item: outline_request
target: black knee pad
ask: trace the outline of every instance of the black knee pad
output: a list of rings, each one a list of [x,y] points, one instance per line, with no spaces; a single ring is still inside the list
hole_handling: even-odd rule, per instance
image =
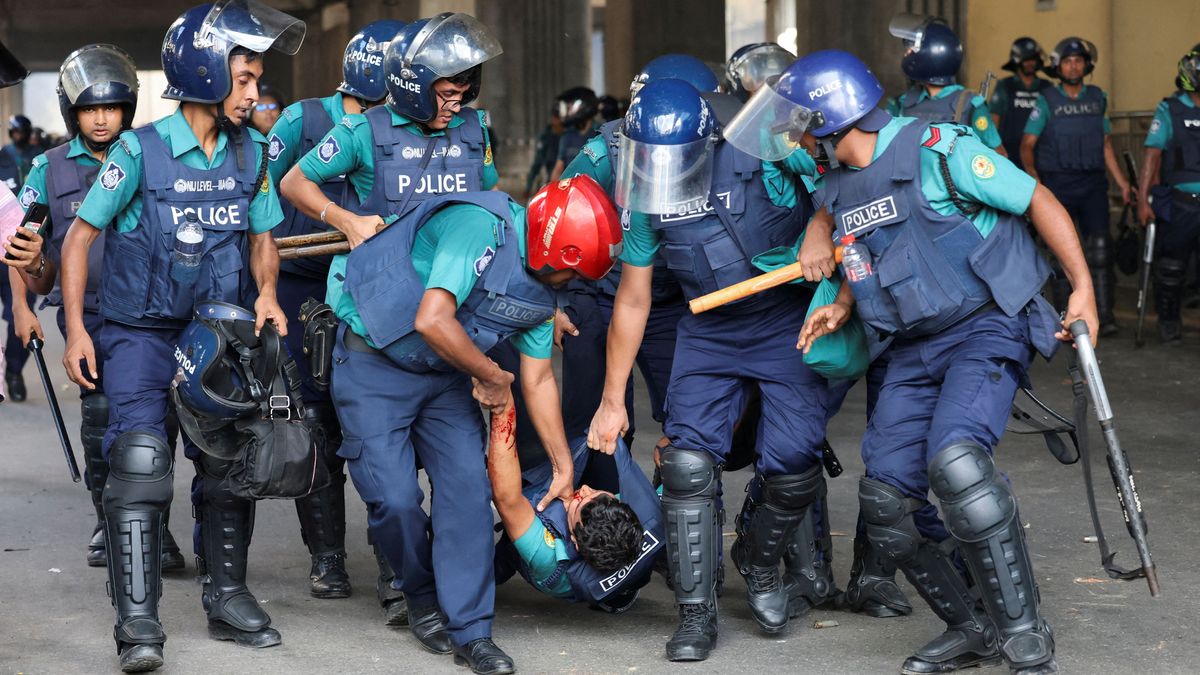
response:
[[[952,445],[937,453],[929,465],[929,477],[931,488],[940,501],[947,528],[957,540],[967,542],[978,542],[1000,531],[1016,516],[1016,505],[1010,487],[996,472],[992,457],[983,447],[975,443],[965,442]]]
[[[910,514],[916,507],[915,500],[906,497],[895,487],[877,480],[864,477],[860,479],[859,492],[860,512],[866,524],[866,533],[870,543],[891,559],[901,563],[915,557],[923,539],[917,531]]]
[[[1085,259],[1092,268],[1101,269],[1107,268],[1111,261],[1111,248],[1108,235],[1092,235],[1087,238],[1085,244]]]
[[[669,445],[661,451],[660,473],[664,491],[678,497],[716,497],[718,490],[718,472],[710,455],[705,451],[685,450]]]
[[[110,504],[119,507],[135,502],[161,507],[169,505],[172,496],[173,456],[164,439],[156,435],[143,432],[126,432],[115,440],[110,451],[109,461],[110,471],[103,498],[107,509]]]
[[[800,511],[827,494],[821,464],[816,464],[804,473],[770,476],[763,479],[762,486],[764,503],[785,511]]]
[[[108,427],[109,415],[109,403],[106,395],[101,392],[85,395],[81,400],[81,426],[104,429]]]
[[[1159,283],[1169,287],[1182,287],[1186,274],[1186,262],[1181,260],[1165,257],[1161,257],[1154,263],[1154,270],[1155,278]]]

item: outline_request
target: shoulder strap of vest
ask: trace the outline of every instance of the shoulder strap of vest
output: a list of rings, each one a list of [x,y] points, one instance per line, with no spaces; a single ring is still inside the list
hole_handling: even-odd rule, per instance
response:
[[[170,149],[159,135],[153,124],[148,124],[133,130],[141,146],[143,168],[142,179],[146,188],[157,192],[161,194],[168,186],[168,177],[165,172],[148,171],[147,163],[156,153],[170,161],[171,155]]]
[[[471,146],[478,147],[482,145],[484,141],[484,132],[479,118],[480,116],[477,109],[469,107],[464,107],[460,109],[459,116],[463,120],[463,124],[457,126],[455,130],[463,141]]]
[[[893,181],[901,182],[914,180],[919,169],[919,154],[921,150],[921,142],[926,129],[930,129],[931,133],[942,133],[925,121],[917,121],[908,124],[901,128],[893,138],[889,146],[888,151],[892,152],[892,169],[891,176]]]
[[[965,88],[959,92],[954,108],[952,119],[955,123],[962,124],[969,124],[970,120],[964,120],[963,115],[970,110],[966,104],[973,98],[973,92]]]
[[[370,126],[374,143],[384,156],[390,157],[393,153],[394,137],[394,132],[391,120],[391,109],[385,104],[368,109],[364,114]]]
[[[310,149],[320,142],[333,126],[335,122],[324,107],[321,99],[315,98],[301,100],[302,128],[301,146],[306,149]]]
[[[44,153],[47,164],[47,169],[45,174],[48,197],[57,198],[77,191],[85,187],[80,180],[76,167],[70,166],[73,162],[66,157],[69,147],[69,143],[64,143]]]
[[[744,152],[727,143],[722,145],[726,146],[726,151],[731,153],[732,169],[741,181],[746,182],[751,180],[761,173],[762,169],[762,160],[754,156]]]

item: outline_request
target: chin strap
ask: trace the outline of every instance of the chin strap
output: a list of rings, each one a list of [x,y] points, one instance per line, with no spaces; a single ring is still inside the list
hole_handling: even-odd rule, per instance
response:
[[[94,142],[85,135],[81,134],[80,135],[85,145],[91,153],[98,155],[106,154],[108,149],[116,138],[103,142]]]

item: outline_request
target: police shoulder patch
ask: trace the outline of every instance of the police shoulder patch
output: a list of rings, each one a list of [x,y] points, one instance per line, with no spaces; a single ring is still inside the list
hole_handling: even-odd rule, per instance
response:
[[[980,115],[975,119],[974,126],[978,131],[983,132],[987,130],[990,125],[988,115],[985,113]]]
[[[286,145],[280,137],[276,134],[272,133],[269,138],[268,155],[268,159],[271,161],[276,161],[281,154],[286,149]]]
[[[996,168],[994,163],[990,158],[983,154],[976,154],[971,161],[971,168],[974,175],[980,179],[989,179],[994,176]]]
[[[26,184],[22,189],[19,199],[22,208],[27,209],[42,195],[37,189],[30,185]]]
[[[476,276],[479,277],[488,267],[495,256],[495,250],[489,246],[485,250],[481,256],[474,261],[473,268]]]
[[[549,529],[545,529],[543,533],[543,538],[545,545],[549,548],[554,548],[556,543],[556,539],[550,531]]]
[[[1161,120],[1156,117],[1153,120],[1149,128],[1149,133],[1154,134],[1158,132],[1162,127]]]
[[[114,191],[126,177],[126,173],[119,165],[112,161],[110,161],[97,179],[104,190]]]
[[[490,143],[488,143],[485,148],[484,163],[486,165],[491,165],[493,162],[493,156],[492,147]]]
[[[330,135],[325,139],[317,149],[317,153],[318,157],[322,162],[327,164],[342,151],[340,146],[334,136]]]

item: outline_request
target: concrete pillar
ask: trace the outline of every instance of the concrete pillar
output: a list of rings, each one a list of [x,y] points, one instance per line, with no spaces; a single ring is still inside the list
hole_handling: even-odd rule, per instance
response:
[[[726,56],[725,33],[725,4],[723,0],[663,0],[659,2],[639,2],[632,0],[607,0],[605,11],[605,80],[608,92],[619,98],[627,96],[628,86],[634,75],[649,61],[658,56],[669,53],[685,53],[714,64],[722,64]]]
[[[589,80],[589,46],[591,31],[591,12],[588,0],[508,0],[502,3],[494,2],[478,3],[477,17],[494,31],[504,49],[502,56],[484,66],[481,96],[476,105],[490,112],[495,133],[494,146],[495,161],[501,176],[501,188],[516,192],[521,189],[536,137],[548,122],[550,108],[556,96],[568,87],[586,84]]]

